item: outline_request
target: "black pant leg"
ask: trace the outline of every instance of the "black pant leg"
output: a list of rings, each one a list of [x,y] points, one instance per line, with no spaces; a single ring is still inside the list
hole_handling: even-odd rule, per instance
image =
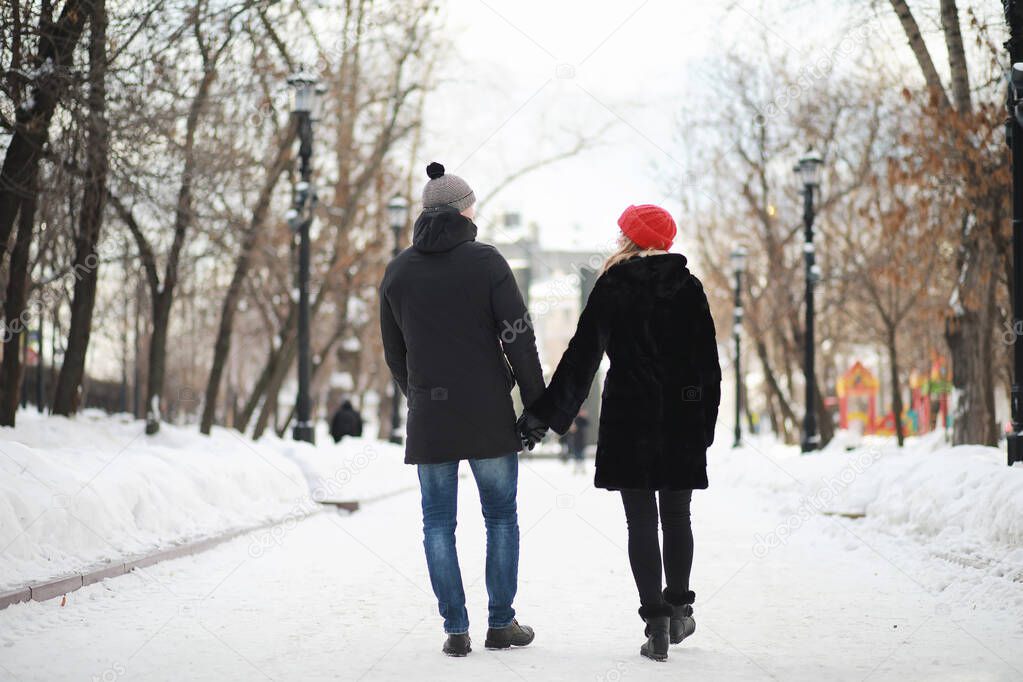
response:
[[[658,515],[656,498],[654,491],[639,491],[623,490],[621,493],[628,526],[628,548],[631,567],[639,593],[641,605],[646,612],[654,612],[664,605],[661,589],[662,566],[658,534]]]
[[[664,537],[663,554],[667,590],[673,602],[683,597],[690,589],[690,578],[693,561],[694,541],[692,532],[690,507],[693,490],[663,490],[658,493],[660,509],[660,519]]]

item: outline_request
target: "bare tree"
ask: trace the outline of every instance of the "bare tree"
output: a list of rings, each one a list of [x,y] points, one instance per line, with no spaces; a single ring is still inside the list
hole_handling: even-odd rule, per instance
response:
[[[120,198],[112,197],[111,203],[136,241],[149,288],[152,315],[148,362],[148,383],[146,393],[146,433],[153,434],[159,431],[166,365],[167,343],[171,310],[179,277],[180,260],[189,230],[194,220],[194,185],[199,172],[196,142],[202,120],[218,71],[219,62],[235,36],[235,19],[248,8],[248,3],[231,7],[222,20],[222,25],[217,27],[207,25],[209,7],[206,0],[197,0],[191,20],[191,30],[200,58],[201,71],[188,107],[181,147],[182,162],[172,223],[172,242],[167,252],[162,277],[154,246],[131,209]]]
[[[956,399],[953,441],[957,444],[974,443],[994,445],[998,438],[994,409],[994,370],[992,341],[996,315],[996,283],[990,275],[999,257],[992,247],[1004,227],[1003,192],[996,176],[985,175],[978,141],[984,137],[971,134],[982,120],[975,117],[969,74],[959,19],[959,10],[954,0],[940,0],[941,21],[949,62],[952,95],[950,99],[910,8],[905,0],[890,0],[893,9],[898,16],[931,96],[942,112],[940,123],[932,128],[935,132],[931,155],[945,161],[951,159],[961,166],[956,172],[966,179],[960,225],[957,284],[950,299],[946,338],[951,353]]]
[[[98,246],[103,218],[107,188],[109,133],[106,117],[107,19],[105,0],[93,0],[90,25],[87,114],[88,136],[86,144],[86,179],[75,243],[75,254],[72,269],[75,281],[67,343],[54,397],[53,413],[68,416],[77,409],[78,391],[84,375],[86,354],[89,345],[99,272]]]
[[[274,158],[267,169],[264,183],[243,236],[232,277],[221,306],[221,315],[214,347],[214,354],[207,383],[200,429],[202,433],[209,434],[215,417],[219,388],[230,349],[235,316],[242,293],[242,286],[248,274],[254,249],[266,223],[272,197],[281,176],[291,160],[291,149],[296,135],[296,127],[293,122],[281,134]]]
[[[39,188],[39,168],[43,149],[49,138],[50,122],[61,99],[65,94],[75,49],[91,10],[92,3],[87,0],[66,0],[57,20],[53,20],[53,7],[47,2],[40,9],[36,33],[37,49],[31,61],[24,55],[26,34],[20,5],[10,6],[12,25],[16,29],[9,80],[5,84],[6,93],[17,105],[11,138],[0,172],[0,266],[4,259],[12,230],[16,222],[18,228],[10,260],[4,304],[4,330],[3,359],[0,365],[0,425],[14,425],[20,390],[22,372],[20,347],[24,333],[22,318],[28,298],[28,278],[30,253]],[[30,93],[27,98],[20,96],[26,89]]]

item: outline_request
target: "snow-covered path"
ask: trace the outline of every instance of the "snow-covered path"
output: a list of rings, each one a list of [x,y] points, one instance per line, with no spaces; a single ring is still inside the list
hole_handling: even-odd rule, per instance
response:
[[[719,484],[694,496],[696,635],[672,652],[667,665],[640,659],[641,624],[625,550],[625,527],[619,500],[556,462],[522,462],[520,502],[522,545],[518,615],[538,632],[534,645],[524,650],[489,652],[481,647],[486,625],[486,597],[483,582],[483,528],[471,479],[463,479],[458,537],[475,647],[468,659],[448,659],[439,652],[442,635],[421,552],[418,495],[413,492],[371,504],[355,515],[328,513],[235,540],[205,554],[172,561],[72,593],[65,607],[54,601],[15,605],[0,613],[0,678],[23,680],[95,679],[324,680],[460,679],[529,680],[717,679],[842,680],[1023,680],[1023,634],[1018,603],[1004,604],[1005,584],[992,591],[987,580],[959,581],[968,569],[934,556],[933,551],[857,521],[817,515],[802,523],[784,544],[769,550],[755,540],[778,528],[788,514],[777,494]]]

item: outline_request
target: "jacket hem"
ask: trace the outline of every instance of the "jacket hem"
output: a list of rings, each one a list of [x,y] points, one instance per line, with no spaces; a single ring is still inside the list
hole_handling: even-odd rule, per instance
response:
[[[442,464],[461,461],[479,459],[491,459],[519,453],[521,450],[521,446],[513,449],[504,449],[494,452],[488,452],[483,454],[477,453],[469,453],[428,458],[420,457],[411,457],[407,454],[403,463],[410,465],[421,465]]]

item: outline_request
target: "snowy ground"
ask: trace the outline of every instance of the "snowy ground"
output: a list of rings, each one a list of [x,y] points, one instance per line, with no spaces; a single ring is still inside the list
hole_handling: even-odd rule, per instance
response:
[[[142,423],[127,417],[88,412],[73,420],[21,411],[16,428],[0,428],[0,593],[161,549],[267,523],[298,518],[321,510],[314,500],[354,500],[374,497],[416,483],[404,478],[400,447],[363,439],[347,439],[337,447],[322,433],[317,447],[269,436],[256,443],[229,429],[216,428],[210,438],[200,435],[195,427],[163,426],[158,436],[145,437]]]
[[[618,499],[555,461],[523,461],[520,499],[522,558],[518,614],[539,633],[533,647],[496,653],[482,649],[487,607],[483,579],[483,528],[471,479],[462,482],[459,546],[470,605],[475,652],[462,661],[440,655],[442,636],[421,550],[418,493],[408,492],[369,504],[356,514],[319,514],[239,538],[203,554],[168,562],[74,592],[62,608],[58,600],[14,605],[0,613],[0,679],[125,679],[366,679],[612,680],[661,678],[819,680],[1023,680],[1023,565],[1020,554],[1023,469],[1001,467],[1001,453],[980,448],[946,450],[926,440],[904,455],[876,442],[851,453],[834,450],[807,458],[766,441],[754,441],[738,452],[721,445],[710,455],[712,488],[694,495],[696,633],[662,665],[640,659],[641,625],[626,555],[624,519]],[[365,489],[400,488],[415,480],[412,469],[391,464],[359,470]],[[332,469],[312,460],[302,468]]]

